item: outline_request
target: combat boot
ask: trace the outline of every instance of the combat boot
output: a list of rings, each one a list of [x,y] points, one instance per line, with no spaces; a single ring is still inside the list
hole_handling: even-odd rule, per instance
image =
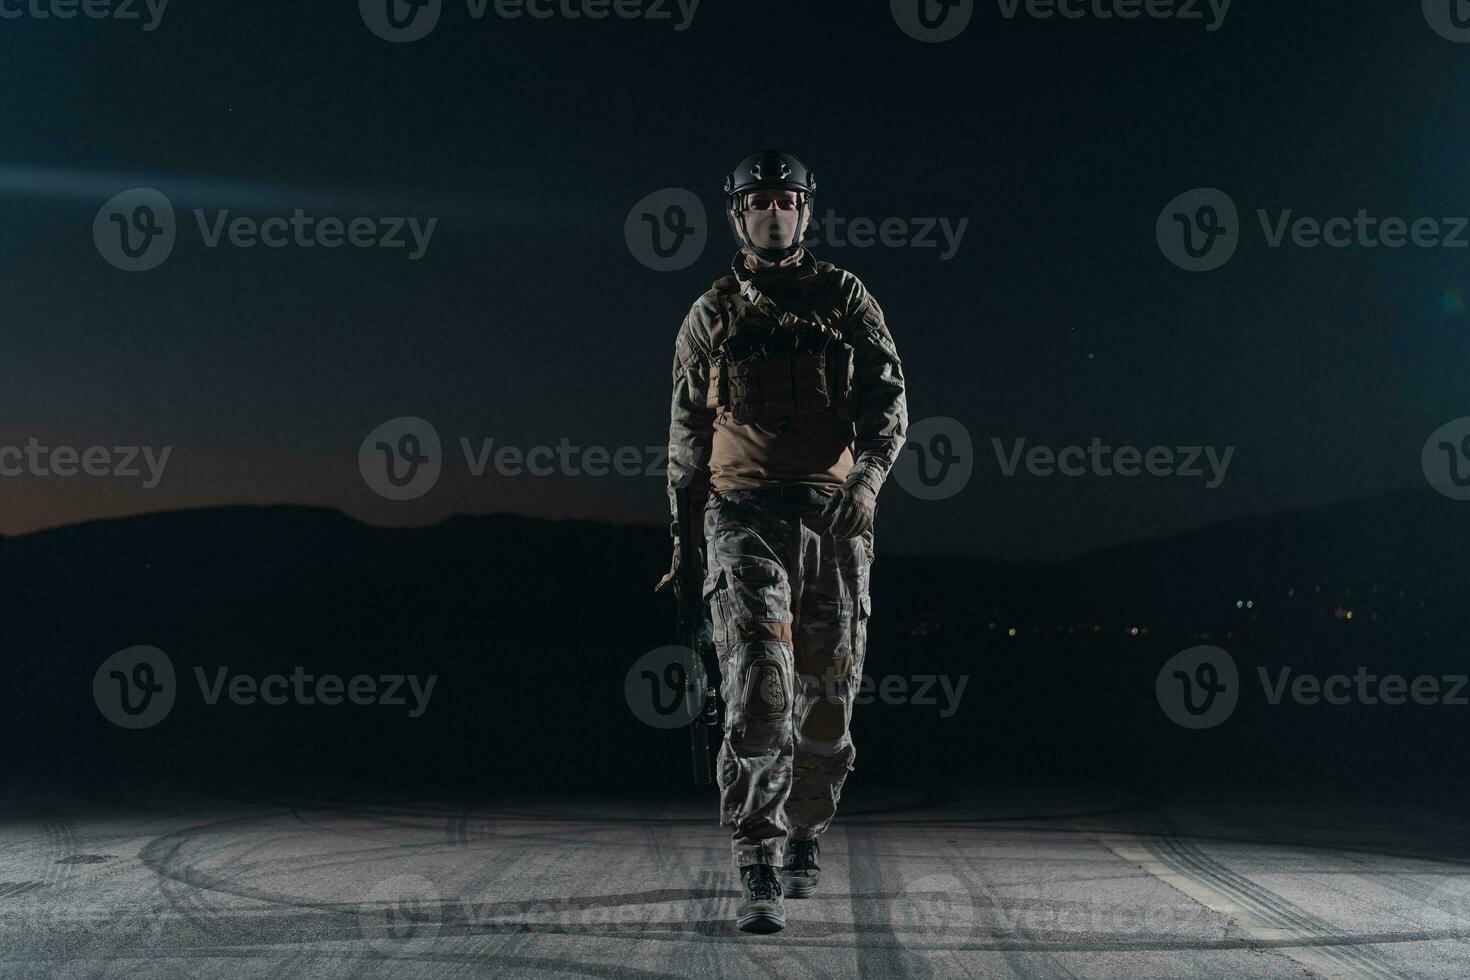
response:
[[[744,902],[737,908],[737,924],[740,930],[756,933],[770,933],[779,931],[785,927],[785,916],[779,868],[768,864],[742,865],[740,872],[744,888]]]
[[[820,875],[818,863],[819,846],[816,838],[808,840],[793,839],[788,841],[786,862],[781,875],[784,896],[794,898],[808,898],[814,893],[818,884]]]

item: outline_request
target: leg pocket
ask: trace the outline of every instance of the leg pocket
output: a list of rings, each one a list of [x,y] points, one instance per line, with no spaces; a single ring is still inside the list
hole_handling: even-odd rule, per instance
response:
[[[721,658],[730,647],[730,618],[726,594],[728,590],[728,582],[725,571],[713,565],[705,579],[704,598],[709,610],[715,648]]]
[[[780,562],[773,559],[742,556],[732,560],[727,568],[729,587],[727,591],[732,617],[738,624],[757,623],[791,623],[790,590],[786,573]]]
[[[851,683],[855,692],[861,689],[863,678],[867,640],[868,622],[871,612],[871,601],[868,592],[859,595],[852,624],[852,668]]]

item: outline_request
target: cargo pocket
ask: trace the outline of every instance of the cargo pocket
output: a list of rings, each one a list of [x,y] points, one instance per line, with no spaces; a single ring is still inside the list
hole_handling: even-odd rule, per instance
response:
[[[854,691],[860,691],[862,682],[865,662],[868,621],[871,614],[871,604],[870,595],[865,591],[858,598],[856,613],[852,621],[852,665],[851,683]]]
[[[729,648],[730,640],[729,608],[726,594],[728,590],[725,570],[716,566],[711,569],[711,573],[706,576],[703,595],[710,614],[713,640],[717,654],[722,657]]]
[[[784,570],[779,562],[773,559],[742,557],[731,561],[728,569],[729,587],[726,591],[732,615],[741,623],[791,623],[789,591]]]

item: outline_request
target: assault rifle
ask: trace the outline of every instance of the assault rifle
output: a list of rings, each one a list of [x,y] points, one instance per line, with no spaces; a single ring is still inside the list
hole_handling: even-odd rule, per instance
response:
[[[711,784],[711,770],[709,732],[719,727],[718,694],[719,667],[714,648],[713,635],[702,593],[704,562],[699,543],[703,536],[699,522],[702,515],[693,512],[688,487],[677,487],[675,491],[679,555],[677,574],[677,642],[688,651],[684,667],[685,705],[691,716],[689,728],[695,782],[699,785]]]

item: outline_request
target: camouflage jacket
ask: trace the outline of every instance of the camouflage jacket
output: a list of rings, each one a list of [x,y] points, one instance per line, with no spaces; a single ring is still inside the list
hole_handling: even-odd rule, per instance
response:
[[[693,304],[678,331],[675,344],[668,452],[668,499],[673,514],[675,487],[688,485],[696,505],[702,503],[711,488],[717,491],[796,483],[835,489],[846,478],[858,480],[878,494],[904,442],[908,419],[901,361],[879,305],[855,275],[803,253],[800,262],[769,277],[746,269],[738,252],[730,276],[722,277]],[[851,350],[851,398],[846,412],[778,419],[777,424],[740,424],[710,398],[713,355],[721,339],[727,335],[733,300],[742,296],[760,303],[762,308],[789,320],[787,314],[834,330]]]

